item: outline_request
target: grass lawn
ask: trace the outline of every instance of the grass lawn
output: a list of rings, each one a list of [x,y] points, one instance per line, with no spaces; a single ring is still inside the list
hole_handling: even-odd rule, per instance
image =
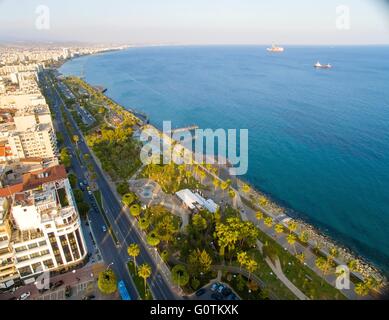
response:
[[[261,231],[260,232],[259,240],[263,243],[268,243],[273,253],[279,257],[282,267],[284,273],[291,282],[297,287],[307,296],[311,299],[318,300],[342,300],[346,298],[341,292],[326,282],[321,277],[308,267],[300,263],[297,258],[292,255],[287,251],[286,251],[274,240]],[[256,255],[262,259],[263,259],[259,251]]]
[[[135,270],[135,266],[133,261],[129,261],[127,265],[129,270],[130,276],[131,276],[140,295],[142,300],[153,300],[152,295],[148,285],[147,286],[146,290],[147,290],[145,294],[145,291],[144,280],[136,274]]]

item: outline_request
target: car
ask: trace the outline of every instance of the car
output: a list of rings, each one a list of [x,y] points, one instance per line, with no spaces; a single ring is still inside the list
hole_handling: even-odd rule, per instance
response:
[[[25,292],[27,293],[23,293],[20,297],[19,300],[27,300],[31,295],[31,293],[29,292]]]
[[[221,284],[217,282],[213,284],[212,285],[210,289],[212,289],[210,290],[214,292],[217,291]]]
[[[44,288],[43,288],[39,290],[39,293],[42,294],[48,291],[50,289]]]
[[[64,284],[64,281],[60,280],[61,281],[58,281],[54,283],[50,283],[50,290],[54,290],[60,287]]]
[[[232,294],[232,290],[229,288],[224,288],[221,293],[226,297],[227,297]]]
[[[102,230],[104,233],[108,231],[107,230],[106,226],[102,226]]]
[[[223,296],[221,294],[217,293],[213,293],[211,296],[211,297],[213,300],[217,300],[218,301],[223,300]]]
[[[91,197],[93,194],[94,193],[90,190],[89,189],[88,193]],[[89,188],[89,187],[88,186],[88,188]]]
[[[85,296],[81,299],[84,300],[91,300],[95,299],[95,296],[93,295],[87,295],[89,296]]]
[[[222,294],[222,292],[227,288],[225,286],[221,284],[221,286],[220,284],[216,291],[220,294]]]
[[[231,293],[226,299],[231,301],[232,300],[239,300],[239,298],[233,293]]]
[[[204,288],[199,290],[195,293],[197,297],[199,297],[205,294],[206,292],[206,291]]]
[[[71,297],[72,293],[72,289],[71,286],[67,286],[65,290],[65,295],[67,298]]]

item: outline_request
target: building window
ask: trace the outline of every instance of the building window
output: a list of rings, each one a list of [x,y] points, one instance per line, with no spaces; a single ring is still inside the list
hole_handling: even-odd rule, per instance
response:
[[[28,245],[28,247],[29,249],[33,249],[38,247],[38,244],[36,243],[35,243]]]
[[[19,274],[20,272],[21,277],[25,277],[30,275],[32,274],[31,267],[29,266],[27,266],[19,269]]]
[[[64,251],[65,257],[68,263],[72,262],[73,259],[72,258],[68,243],[67,238],[64,236],[60,236],[60,240],[63,251]]]
[[[52,260],[50,258],[49,260],[45,260],[43,263],[46,268],[49,269],[53,268],[54,266],[54,264]]]
[[[34,273],[42,272],[43,271],[41,263],[39,262],[40,263],[36,263],[32,265],[32,266]]]

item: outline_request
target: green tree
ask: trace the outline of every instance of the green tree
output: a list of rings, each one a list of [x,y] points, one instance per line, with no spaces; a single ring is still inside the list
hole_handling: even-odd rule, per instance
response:
[[[368,287],[365,283],[361,282],[362,283],[357,283],[354,290],[357,295],[362,296],[366,296],[368,295],[370,291]]]
[[[126,182],[122,183],[119,183],[117,187],[117,192],[122,196],[123,196],[130,191],[129,188],[128,183],[124,183]]]
[[[288,229],[289,229],[291,233],[296,232],[297,228],[298,228],[298,224],[294,221],[292,220],[288,222]]]
[[[237,256],[237,260],[240,266],[240,270],[241,269],[243,268],[241,267],[247,263],[249,258],[247,252],[239,252]]]
[[[301,264],[304,264],[305,260],[305,254],[303,253],[299,254],[297,254],[296,257],[298,259]]]
[[[145,296],[147,295],[147,279],[151,276],[152,272],[152,269],[150,265],[146,264],[143,264],[139,267],[138,272],[138,276],[142,278],[144,280],[144,284]]]
[[[309,235],[307,231],[303,231],[303,233],[302,231],[299,237],[299,239],[302,243],[306,243],[304,244],[308,243],[309,239]]]
[[[358,261],[356,260],[350,260],[348,263],[348,268],[351,270],[349,271],[356,272],[358,269]]]
[[[67,168],[69,168],[71,165],[71,158],[70,156],[67,148],[63,148],[60,153],[60,159],[63,165]]]
[[[272,218],[271,217],[267,217],[266,219],[265,217],[264,223],[268,228],[272,228],[272,227],[274,223]]]
[[[130,207],[136,199],[136,196],[132,193],[125,193],[127,194],[123,195],[122,199],[122,203],[128,207]]]
[[[76,189],[77,187],[77,177],[73,174],[69,174],[68,177],[69,181],[71,185],[72,189]]]
[[[137,268],[136,257],[138,257],[140,253],[140,248],[138,244],[133,243],[133,244],[130,245],[127,250],[129,256],[133,258],[135,267],[135,271]]]
[[[172,281],[177,285],[181,287],[183,287],[187,285],[189,281],[189,275],[184,265],[177,265],[173,267],[172,272]]]
[[[101,292],[106,295],[112,294],[116,292],[117,288],[117,281],[115,273],[110,269],[100,273],[98,277],[98,287]]]
[[[296,249],[295,246],[296,240],[297,240],[295,235],[293,234],[289,234],[287,238],[287,241],[290,246],[294,248],[295,253],[296,253]]]
[[[236,196],[236,194],[234,190],[232,189],[230,189],[228,193],[229,197],[232,199],[234,199]]]
[[[142,231],[147,231],[147,230],[150,226],[150,220],[147,218],[141,218],[138,223],[139,227]]]
[[[278,238],[278,235],[284,232],[284,228],[282,224],[276,224],[274,228],[274,229],[276,233]]]
[[[130,214],[134,217],[138,219],[141,213],[141,209],[140,205],[136,204],[132,204],[134,205],[131,205],[130,210]]]
[[[76,145],[78,148],[78,144],[80,140],[80,139],[78,135],[73,135],[72,140],[73,138],[73,141]]]
[[[215,178],[213,181],[213,185],[216,191],[217,190],[218,190],[220,186],[220,180]]]
[[[200,232],[206,230],[207,228],[207,223],[206,219],[205,219],[200,215],[202,214],[195,214],[192,219],[192,223],[196,230]]]
[[[160,240],[156,232],[154,231],[150,232],[147,236],[147,243],[151,246],[156,247],[160,244]]]
[[[264,219],[264,215],[262,211],[258,211],[256,214],[256,218],[259,222],[263,220]]]
[[[252,190],[251,189],[249,185],[245,184],[242,186],[242,191],[247,194],[248,193]]]
[[[250,259],[246,262],[245,266],[247,270],[249,273],[249,281],[251,278],[251,274],[255,272],[258,268],[258,264],[254,259]]]

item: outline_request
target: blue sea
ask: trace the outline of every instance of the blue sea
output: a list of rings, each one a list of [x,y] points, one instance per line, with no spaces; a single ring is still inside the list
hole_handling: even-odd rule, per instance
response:
[[[382,46],[350,47],[307,47],[299,46],[287,47],[284,54],[269,54],[264,46],[187,46],[183,47],[147,47],[78,58],[66,63],[60,70],[65,75],[83,75],[88,83],[106,86],[108,96],[125,106],[146,113],[154,125],[161,128],[163,120],[172,120],[174,128],[195,124],[203,128],[249,129],[249,173],[243,178],[284,206],[292,210],[294,215],[314,225],[334,239],[348,247],[389,274],[389,47]],[[318,61],[334,65],[332,70],[314,70],[313,65]]]

